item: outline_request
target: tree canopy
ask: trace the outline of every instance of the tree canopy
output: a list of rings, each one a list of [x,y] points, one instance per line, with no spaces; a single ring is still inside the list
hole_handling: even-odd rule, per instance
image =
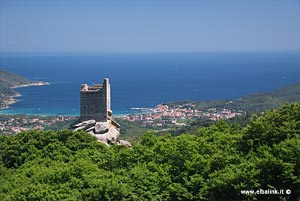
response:
[[[223,121],[218,122],[208,127],[200,127],[191,134],[183,134],[176,136],[166,135],[158,136],[154,133],[148,132],[135,142],[131,148],[118,145],[109,147],[96,141],[94,137],[84,132],[74,132],[69,130],[57,131],[26,131],[14,136],[0,136],[0,200],[296,200],[300,198],[300,103],[294,103],[285,105],[277,110],[268,111],[259,116],[253,116],[249,123],[244,127],[237,127]],[[269,194],[264,191],[269,190],[284,190],[279,194]]]

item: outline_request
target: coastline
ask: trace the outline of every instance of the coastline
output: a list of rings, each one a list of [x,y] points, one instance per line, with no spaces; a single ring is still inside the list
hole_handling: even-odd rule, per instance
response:
[[[17,89],[18,88],[28,87],[37,86],[41,86],[50,85],[50,83],[48,82],[36,81],[38,82],[34,82],[27,84],[16,85],[9,88]]]
[[[120,118],[130,116],[137,116],[130,119],[137,118],[141,115],[144,115],[154,113],[153,115],[158,112],[163,112],[167,115],[176,117],[181,116],[183,112],[188,113],[189,116],[195,116],[198,110],[203,110],[205,115],[210,115],[207,113],[215,113],[214,115],[229,115],[236,113],[243,113],[243,111],[252,111],[257,112],[264,111],[267,109],[271,109],[286,102],[298,102],[300,99],[300,95],[298,96],[300,88],[300,84],[298,82],[267,92],[258,92],[250,94],[233,99],[226,100],[196,101],[176,101],[161,103],[153,107],[132,107],[129,109],[114,110],[114,118]],[[19,114],[42,115],[50,116],[54,115],[67,116],[79,116],[78,109],[70,108],[67,110],[54,109],[48,110],[44,108],[41,113],[40,108],[30,108],[24,112],[21,113],[13,108],[7,110],[7,106],[15,103],[19,99],[12,99],[14,97],[22,96],[15,91],[15,95],[11,97],[6,96],[5,104],[2,104],[2,110],[1,114]],[[38,84],[36,83],[32,86],[38,86],[43,84],[43,82]],[[150,118],[157,118],[153,116],[146,119],[151,122]],[[178,111],[176,111],[175,106],[178,106]],[[170,110],[167,110],[166,106],[168,106]],[[29,85],[20,85],[24,87]],[[264,100],[262,102],[256,100]]]
[[[10,96],[7,97],[7,100],[3,100],[4,105],[0,106],[0,110],[2,110],[9,109],[11,105],[17,102],[17,100],[15,98],[23,96],[18,92],[16,90],[16,93],[14,95]],[[50,85],[50,83],[49,82],[37,81],[38,82],[33,82],[28,84],[24,84],[12,86],[9,88],[15,89],[19,88],[28,87],[41,86]]]

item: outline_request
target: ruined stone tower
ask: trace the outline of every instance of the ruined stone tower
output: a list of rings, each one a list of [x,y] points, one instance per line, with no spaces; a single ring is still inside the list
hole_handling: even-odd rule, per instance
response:
[[[103,143],[109,146],[111,144],[121,144],[127,146],[131,146],[130,142],[123,140],[119,140],[120,130],[120,125],[112,118],[110,90],[110,86],[109,79],[105,77],[103,84],[98,84],[90,86],[86,84],[81,84],[80,95],[80,118],[70,126],[75,131],[82,130],[96,137],[98,141]]]
[[[80,120],[83,121],[91,119],[93,119],[99,122],[105,122],[111,119],[112,113],[110,103],[110,86],[109,79],[105,77],[103,84],[98,84],[90,86],[86,84],[82,84],[81,86],[80,95]]]

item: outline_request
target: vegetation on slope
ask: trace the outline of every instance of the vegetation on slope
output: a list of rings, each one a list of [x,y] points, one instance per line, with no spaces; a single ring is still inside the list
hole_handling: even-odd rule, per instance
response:
[[[262,92],[250,94],[234,100],[220,100],[202,101],[198,102],[192,101],[178,101],[167,103],[167,105],[172,106],[179,105],[177,104],[191,103],[195,104],[195,108],[202,110],[206,110],[210,108],[225,109],[223,108],[229,109],[236,112],[240,110],[244,111],[248,111],[252,113],[262,112],[268,109],[275,109],[281,106],[285,103],[300,102],[300,83],[295,83],[290,85],[277,89],[271,92]]]
[[[11,72],[10,72],[0,69],[0,108],[5,107],[8,105],[9,105],[9,98],[12,96],[16,96],[18,93],[11,87],[15,87],[19,85],[25,85],[34,83],[34,82],[26,78]]]
[[[0,69],[0,82],[5,83],[9,86],[13,87],[14,86],[26,84],[30,84],[34,82],[24,77],[11,72],[10,72]]]
[[[250,111],[254,113],[258,112],[262,112],[268,109],[273,109],[277,108],[281,106],[285,103],[300,102],[300,83],[295,83],[275,90],[271,92],[264,92],[251,94],[241,98],[229,104],[228,105],[229,108],[236,111],[239,110]]]
[[[196,129],[193,134],[183,134],[175,137],[168,135],[156,137],[152,132],[146,134],[130,148],[122,146],[115,146],[109,147],[97,142],[95,138],[85,132],[74,132],[67,130],[56,132],[51,131],[43,132],[39,131],[23,132],[15,136],[1,136],[0,141],[0,200],[295,200],[300,199],[300,103],[285,104],[281,109],[266,112],[261,116],[254,116],[246,127],[240,128],[221,121],[209,127]],[[266,194],[243,194],[241,190],[261,190],[274,189],[283,190],[283,194],[272,195]]]

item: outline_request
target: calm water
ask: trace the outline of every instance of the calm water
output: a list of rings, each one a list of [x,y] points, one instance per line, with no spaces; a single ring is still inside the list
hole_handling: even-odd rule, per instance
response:
[[[103,77],[109,77],[111,82],[112,108],[114,114],[125,114],[131,112],[129,108],[136,107],[153,107],[159,103],[178,100],[201,100],[224,99],[234,99],[250,93],[261,91],[268,91],[296,82],[300,82],[300,52],[294,53],[194,53],[172,54],[112,54],[69,56],[0,56],[0,68],[17,73],[33,80],[40,80],[50,82],[49,86],[32,87],[17,89],[22,95],[16,104],[12,105],[10,109],[0,111],[2,113],[11,113],[75,115],[79,115],[79,90],[82,83],[90,84],[103,82]]]

